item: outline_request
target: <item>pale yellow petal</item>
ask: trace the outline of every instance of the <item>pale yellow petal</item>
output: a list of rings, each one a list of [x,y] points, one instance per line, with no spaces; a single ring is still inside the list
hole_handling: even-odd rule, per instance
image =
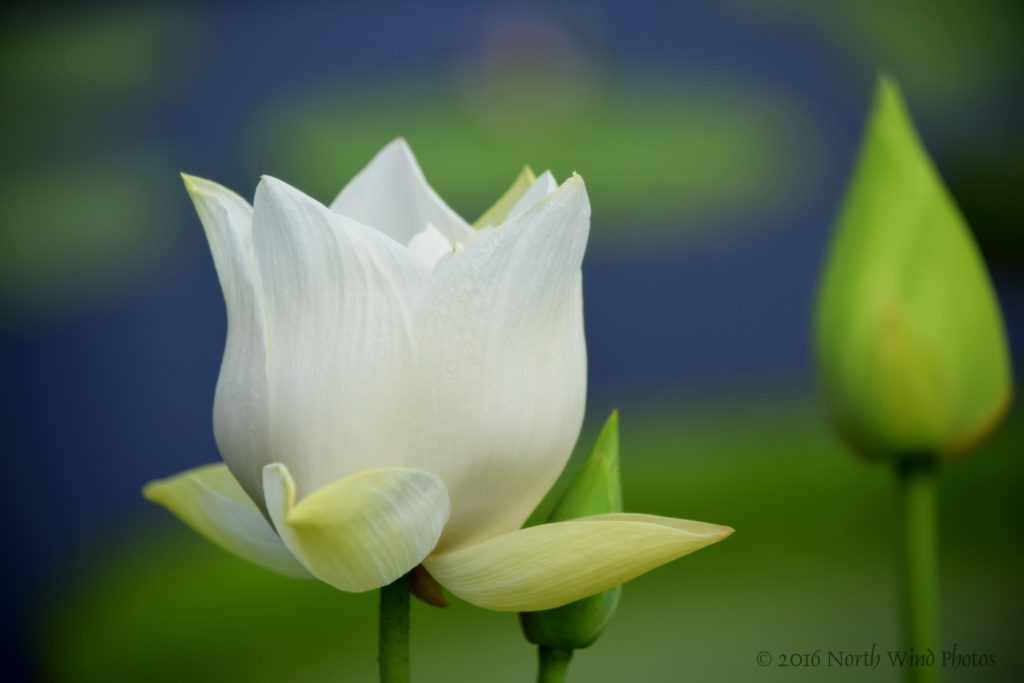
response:
[[[450,513],[448,495],[442,480],[431,473],[415,469],[387,468],[365,471],[337,481],[316,491],[297,503],[295,483],[284,464],[275,463],[264,468],[264,493],[271,519],[285,544],[313,575],[338,589],[351,592],[367,591],[391,583],[419,564],[435,547]]]
[[[165,507],[200,534],[229,551],[256,564],[282,574],[299,578],[313,578],[310,574],[290,552],[259,509],[246,493],[224,464],[215,464],[192,469],[172,477],[151,482],[143,488],[143,495],[149,500]]]
[[[536,526],[495,537],[482,542],[428,558],[423,565],[447,589],[464,600],[485,608],[500,611],[534,611],[554,608],[613,587],[663,564],[723,539],[734,531],[729,527],[650,515],[616,513]]]
[[[474,227],[496,226],[502,223],[519,200],[529,189],[536,179],[535,175],[529,166],[525,166],[512,184],[499,200],[473,223]]]

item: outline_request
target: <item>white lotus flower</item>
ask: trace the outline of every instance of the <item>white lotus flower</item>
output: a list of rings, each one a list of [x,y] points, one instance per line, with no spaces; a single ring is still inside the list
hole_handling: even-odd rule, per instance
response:
[[[364,591],[388,584],[421,564],[452,593],[488,609],[525,611],[551,608],[611,587],[729,534],[726,527],[641,515],[617,514],[519,529],[561,472],[577,438],[584,412],[586,375],[580,268],[588,236],[590,208],[583,180],[575,175],[558,188],[550,173],[523,176],[474,229],[430,189],[405,142],[399,139],[386,147],[327,207],[273,177],[262,178],[253,205],[213,182],[184,176],[211,247],[227,305],[228,337],[214,404],[215,437],[226,465],[205,466],[147,486],[144,493],[213,541],[255,563],[291,576],[316,577],[344,591]]]

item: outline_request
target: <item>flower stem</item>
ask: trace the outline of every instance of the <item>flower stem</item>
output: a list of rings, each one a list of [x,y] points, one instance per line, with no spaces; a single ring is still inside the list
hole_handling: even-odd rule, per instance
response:
[[[381,683],[408,683],[410,679],[409,668],[410,591],[411,575],[407,574],[392,583],[380,589],[379,654],[379,679]]]
[[[908,683],[933,683],[939,679],[934,660],[940,658],[939,645],[938,568],[937,555],[937,483],[938,465],[935,459],[902,459],[898,466],[898,489],[903,525],[903,580],[905,647],[915,655],[926,657],[931,653],[930,665],[917,666],[912,663],[906,670]]]
[[[573,653],[572,650],[563,650],[558,648],[546,646],[539,646],[539,668],[538,683],[565,683],[569,664]]]

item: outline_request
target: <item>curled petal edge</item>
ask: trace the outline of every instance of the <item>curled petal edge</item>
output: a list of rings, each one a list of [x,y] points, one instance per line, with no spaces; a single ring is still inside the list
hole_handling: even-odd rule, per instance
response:
[[[441,478],[421,470],[401,468],[385,468],[365,471],[336,481],[297,501],[295,482],[284,464],[275,463],[264,467],[264,492],[270,516],[284,544],[314,576],[340,590],[351,592],[363,592],[389,584],[416,567],[435,547],[450,513],[447,491]]]

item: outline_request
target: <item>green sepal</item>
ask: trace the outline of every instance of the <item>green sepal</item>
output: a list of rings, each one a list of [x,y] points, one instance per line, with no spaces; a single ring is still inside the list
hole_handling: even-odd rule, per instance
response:
[[[620,477],[619,453],[618,414],[614,410],[603,427],[590,454],[556,504],[546,522],[559,522],[594,515],[623,511]],[[520,613],[520,620],[526,639],[535,644],[567,651],[588,647],[596,641],[610,620],[619,602],[621,585],[611,589],[551,610]]]

